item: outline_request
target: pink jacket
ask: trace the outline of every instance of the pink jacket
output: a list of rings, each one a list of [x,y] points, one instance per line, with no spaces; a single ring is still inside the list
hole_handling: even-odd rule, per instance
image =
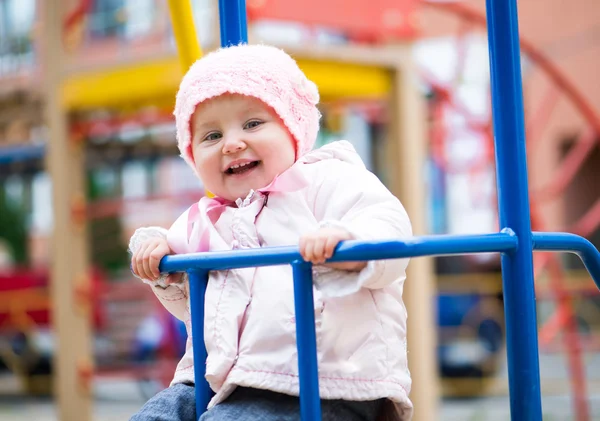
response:
[[[412,235],[410,221],[402,205],[364,165],[350,143],[341,140],[307,154],[266,188],[251,193],[244,200],[238,199],[237,205],[206,197],[182,214],[168,231],[158,228],[142,228],[136,231],[130,245],[132,251],[149,236],[165,235],[174,253],[297,245],[302,234],[330,225],[345,227],[360,240],[408,237]],[[412,405],[408,397],[411,381],[407,363],[406,338],[406,311],[402,298],[407,259],[371,261],[359,274],[315,267],[315,313],[318,354],[320,396],[325,399],[370,400],[387,397],[394,402],[400,419],[411,419]],[[206,377],[216,394],[209,406],[222,402],[238,385],[266,389],[292,395],[299,393],[292,276],[291,267],[286,265],[212,272],[206,293],[205,310],[205,343],[207,348]],[[152,288],[157,297],[172,314],[185,322],[191,334],[187,282],[165,288]],[[193,381],[193,352],[188,338],[187,350],[176,371],[173,383]]]

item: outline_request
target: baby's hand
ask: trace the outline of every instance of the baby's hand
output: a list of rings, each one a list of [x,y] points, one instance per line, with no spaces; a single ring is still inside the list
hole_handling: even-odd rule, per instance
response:
[[[299,249],[301,254],[305,261],[310,262],[317,265],[324,264],[326,260],[332,257],[335,249],[339,242],[354,239],[351,233],[341,228],[329,227],[324,227],[313,233],[304,235],[300,239]],[[360,271],[366,266],[366,262],[339,262],[325,264],[325,266],[340,270],[353,271]]]
[[[162,258],[171,253],[167,240],[163,238],[152,238],[145,242],[144,242],[132,256],[132,270],[135,275],[142,279],[153,281],[159,280],[160,276],[159,265]]]

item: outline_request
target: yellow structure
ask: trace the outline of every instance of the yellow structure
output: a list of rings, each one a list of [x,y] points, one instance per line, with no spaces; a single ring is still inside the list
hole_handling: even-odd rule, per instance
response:
[[[168,0],[171,20],[177,46],[178,54],[180,61],[181,67],[184,72],[192,65],[194,61],[201,57],[202,52],[197,39],[192,10],[190,1],[172,0]]]
[[[202,53],[197,39],[189,1],[169,0],[169,6],[173,29],[178,50],[179,66],[175,57],[166,58],[146,63],[123,66],[108,70],[73,75],[65,81],[62,94],[64,107],[68,110],[75,110],[106,107],[115,108],[126,105],[150,102],[168,103],[173,101],[182,76],[196,59],[201,57]],[[323,98],[343,98],[382,99],[387,97],[392,90],[394,64],[396,60],[390,56],[375,60],[365,57],[365,49],[347,49],[344,59],[340,60],[338,52],[329,50],[321,51],[318,57],[312,57],[305,51],[298,52],[298,64],[311,80],[316,83]]]
[[[116,108],[126,105],[150,103],[162,103],[171,107],[183,73],[181,69],[184,64],[173,57],[146,63],[129,65],[108,70],[74,75],[64,82],[62,95],[64,109],[75,110],[101,108]],[[393,78],[393,70],[377,65],[362,64],[332,60],[322,60],[307,58],[299,58],[298,64],[311,80],[318,85],[322,98],[332,98],[382,99],[388,96],[391,90]]]

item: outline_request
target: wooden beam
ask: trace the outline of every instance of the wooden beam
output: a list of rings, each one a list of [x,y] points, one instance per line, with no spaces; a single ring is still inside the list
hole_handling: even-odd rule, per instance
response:
[[[52,319],[57,345],[54,354],[54,394],[58,405],[58,418],[62,421],[86,421],[91,419],[92,399],[91,389],[92,369],[91,313],[90,308],[91,300],[86,225],[84,220],[75,218],[74,209],[85,209],[85,178],[83,145],[69,141],[66,117],[60,94],[60,88],[63,82],[61,75],[61,66],[63,62],[62,33],[62,14],[59,2],[40,2],[44,18],[45,45],[45,108],[49,137],[47,163],[52,181],[52,205],[54,222],[51,246],[51,285]]]
[[[388,168],[395,172],[391,187],[395,194],[400,198],[410,217],[415,235],[427,235],[426,185],[423,177],[427,153],[426,122],[425,99],[418,89],[417,83],[419,79],[415,65],[410,60],[410,45],[395,47],[399,50],[397,56],[404,58],[398,64],[395,74],[391,97],[389,152]],[[435,276],[432,258],[413,258],[409,264],[403,298],[408,312],[407,341],[409,366],[413,383],[410,396],[415,408],[413,421],[433,421],[438,419],[439,381],[437,372],[435,306]]]

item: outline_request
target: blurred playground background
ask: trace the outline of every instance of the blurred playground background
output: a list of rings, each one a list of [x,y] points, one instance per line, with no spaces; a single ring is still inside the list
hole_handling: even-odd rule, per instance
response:
[[[72,305],[73,331],[90,345],[63,343],[90,355],[72,363],[71,374],[81,394],[93,400],[94,420],[125,420],[148,398],[168,384],[185,342],[185,328],[160,306],[149,289],[129,273],[128,237],[141,225],[166,226],[205,191],[177,154],[171,110],[182,71],[167,0],[0,0],[0,420],[59,420],[62,413],[52,395],[57,386],[54,358],[58,345],[55,318],[69,319],[57,305]],[[275,44],[292,53],[321,91],[323,120],[318,144],[342,138],[352,141],[369,168],[406,202],[421,200],[422,216],[421,234],[478,233],[498,230],[484,1],[366,0],[247,0],[249,41]],[[600,247],[600,5],[599,0],[520,0],[519,13],[532,221],[534,230],[575,232]],[[408,342],[432,328],[434,379],[413,378],[431,386],[435,420],[509,420],[502,295],[499,256],[440,257],[429,261],[433,291],[426,309],[408,313],[414,319]],[[600,420],[600,294],[576,257],[536,253],[535,266],[544,420]],[[198,39],[205,53],[219,46],[218,0],[190,0]],[[406,167],[419,182],[417,190],[406,189]],[[417,290],[422,279],[409,278],[410,289]],[[423,311],[432,316],[431,326],[418,317]],[[408,356],[416,359],[417,347]]]

